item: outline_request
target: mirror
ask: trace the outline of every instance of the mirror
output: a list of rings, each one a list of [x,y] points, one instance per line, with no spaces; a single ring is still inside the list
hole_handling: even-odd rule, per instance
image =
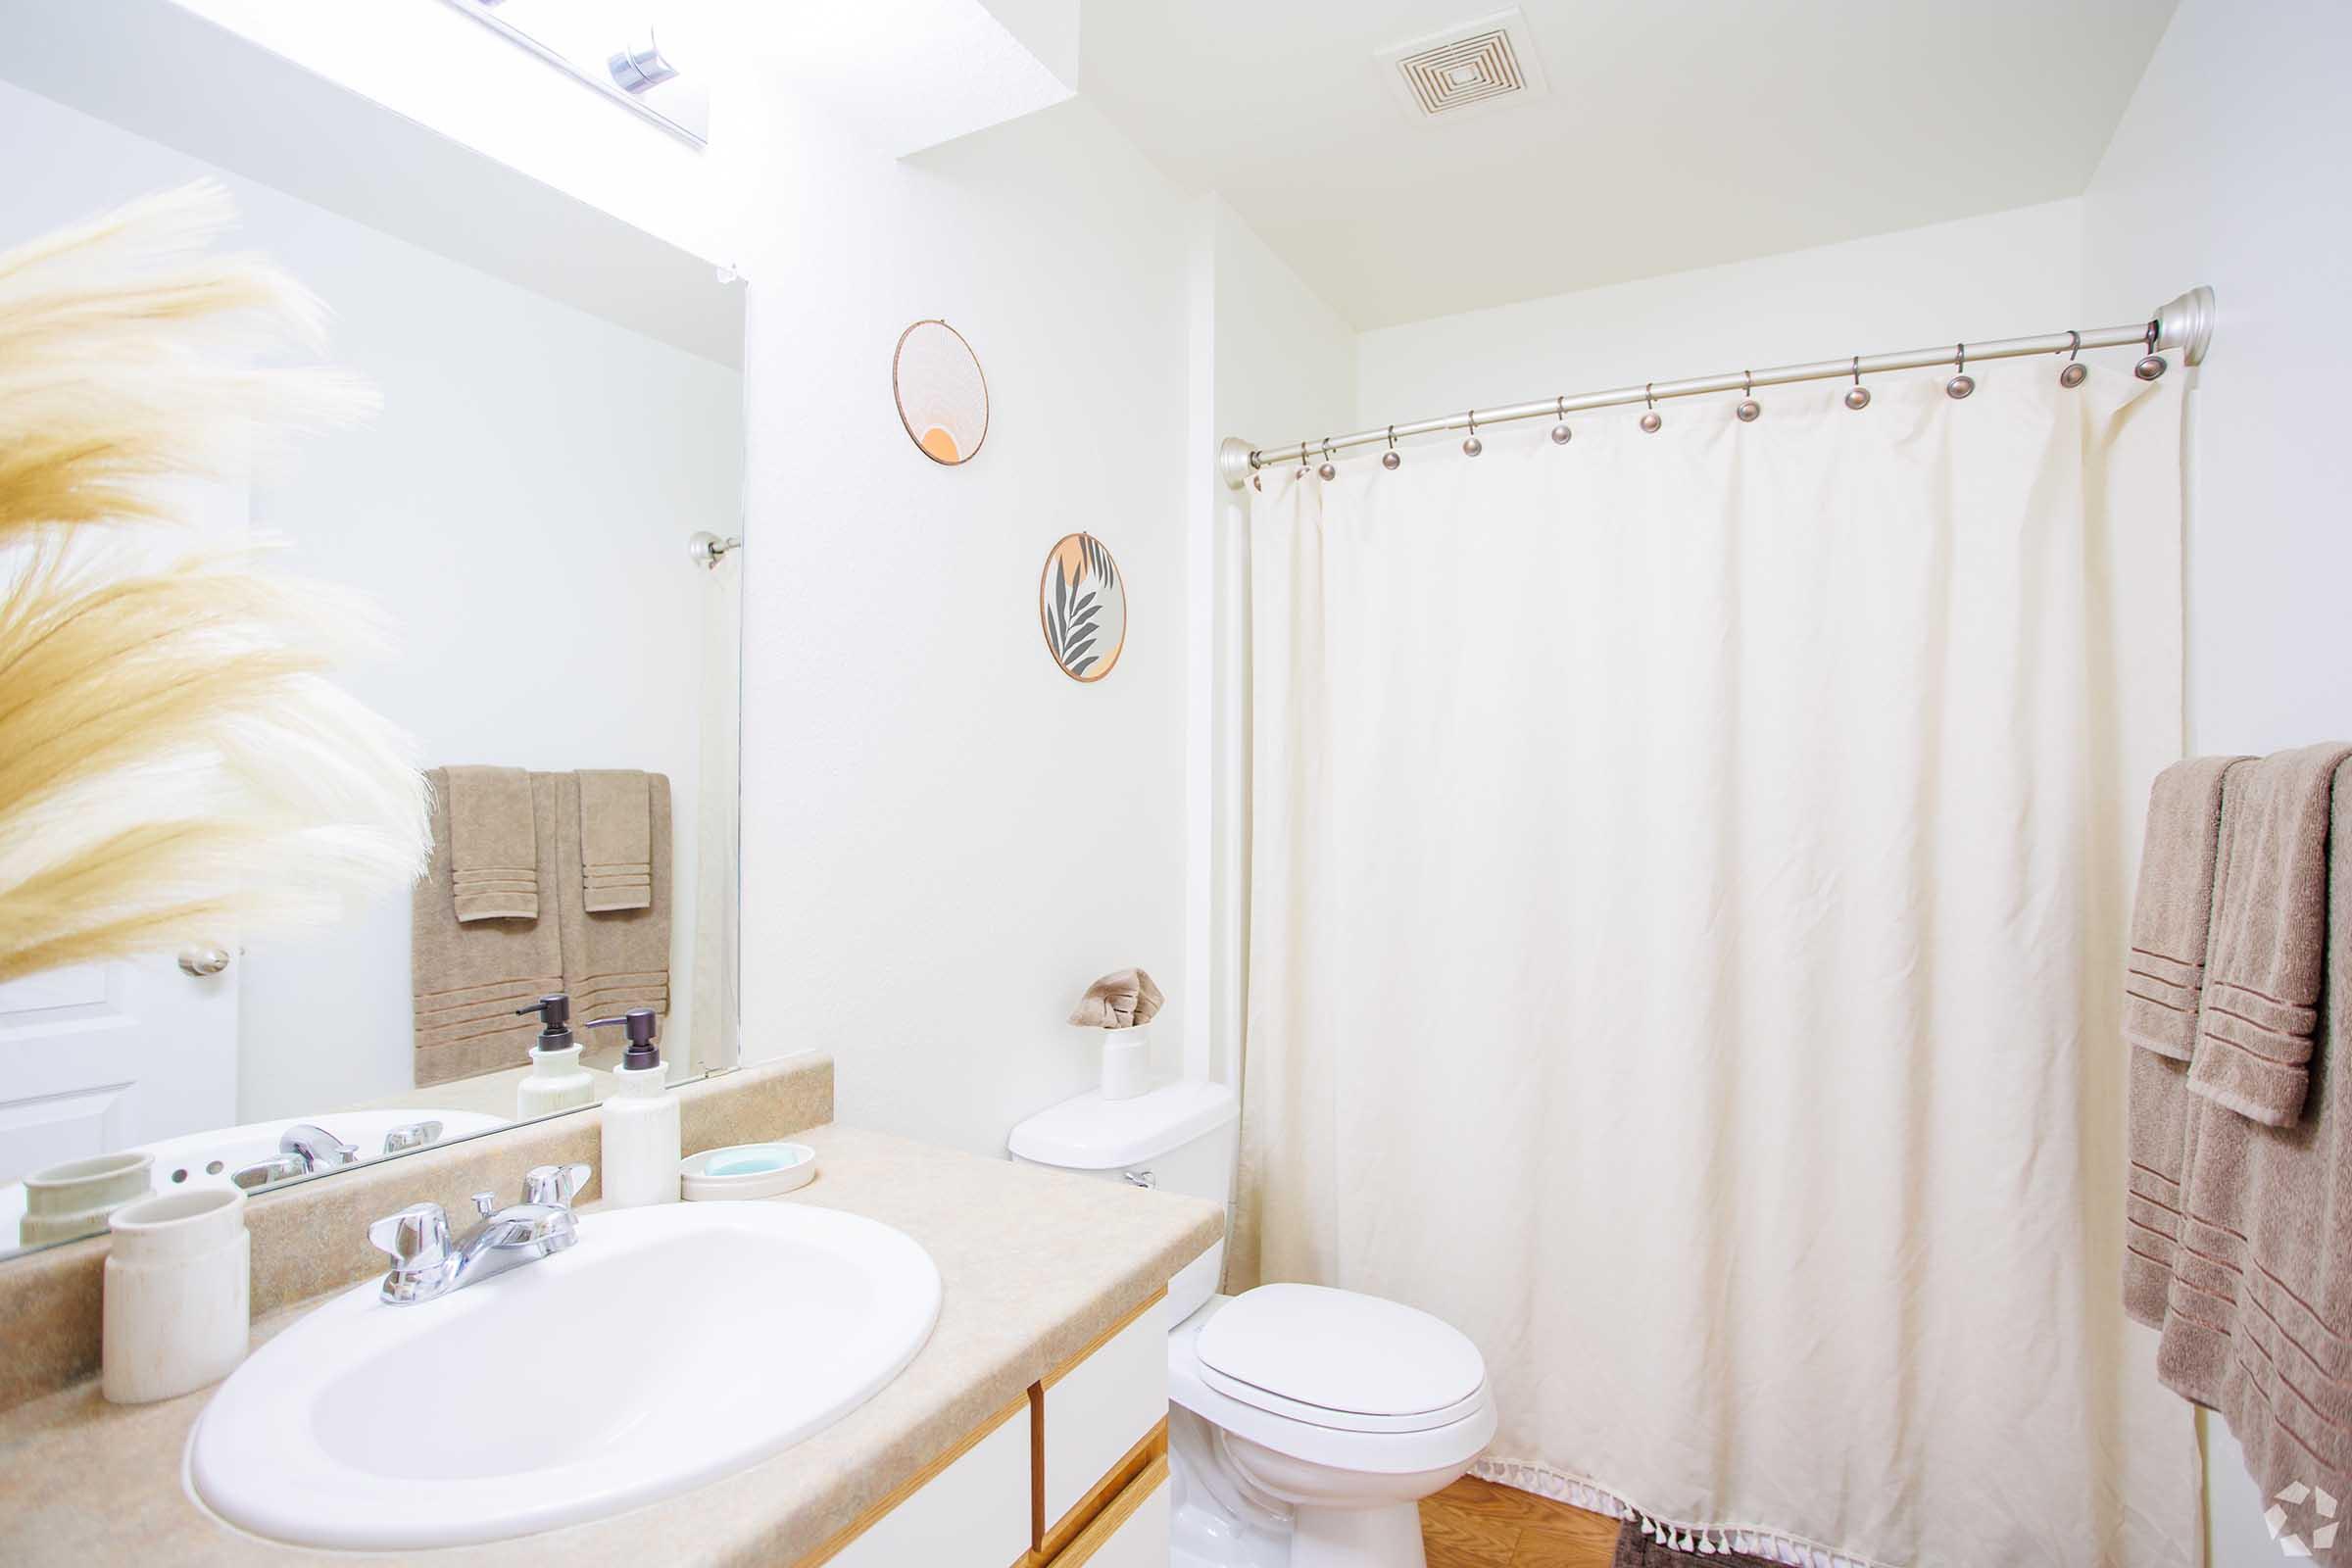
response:
[[[336,671],[338,684],[406,731],[435,785],[433,867],[416,886],[366,900],[335,924],[272,937],[217,929],[166,952],[46,968],[0,984],[0,1251],[103,1231],[108,1210],[147,1191],[234,1183],[256,1191],[477,1134],[600,1099],[622,1050],[621,1029],[580,1026],[646,1005],[673,1081],[733,1065],[741,476],[741,288],[699,260],[220,33],[127,44],[122,29],[49,7],[0,79],[0,142],[42,155],[11,161],[0,251],[199,178],[219,181],[236,210],[225,250],[258,252],[318,296],[331,313],[324,361],[369,381],[382,406],[356,425],[304,435],[240,480],[193,486],[175,539],[281,541],[272,567],[368,596],[385,616],[389,648]],[[540,995],[570,994],[578,1052],[532,1058]],[[285,143],[279,112],[299,93],[307,124],[339,124],[331,156]]]

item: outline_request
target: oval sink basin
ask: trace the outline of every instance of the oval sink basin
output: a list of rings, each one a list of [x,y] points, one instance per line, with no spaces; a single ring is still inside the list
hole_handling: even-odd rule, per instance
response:
[[[926,1342],[940,1303],[939,1272],[925,1251],[903,1232],[859,1216],[789,1202],[676,1203],[581,1216],[576,1246],[425,1303],[384,1304],[374,1280],[329,1301],[257,1350],[216,1393],[189,1438],[188,1471],[196,1494],[233,1526],[292,1544],[354,1549],[411,1549],[492,1541],[613,1514],[746,1467],[827,1426],[885,1387]]]

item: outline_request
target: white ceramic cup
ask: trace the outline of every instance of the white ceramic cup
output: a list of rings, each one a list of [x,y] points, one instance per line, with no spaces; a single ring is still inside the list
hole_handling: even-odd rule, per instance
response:
[[[237,1189],[179,1190],[128,1203],[109,1216],[112,1244],[105,1265],[102,1318],[102,1393],[111,1403],[143,1403],[175,1396],[217,1381],[235,1368],[246,1354],[250,1338],[250,1241],[245,1222],[246,1195]]]
[[[1135,1098],[1149,1091],[1151,1079],[1150,1022],[1125,1028],[1101,1031],[1102,1038],[1102,1096],[1106,1102]]]
[[[122,1152],[52,1165],[24,1178],[25,1209],[20,1223],[20,1244],[27,1248],[105,1232],[110,1212],[150,1193],[154,1155],[145,1152]]]

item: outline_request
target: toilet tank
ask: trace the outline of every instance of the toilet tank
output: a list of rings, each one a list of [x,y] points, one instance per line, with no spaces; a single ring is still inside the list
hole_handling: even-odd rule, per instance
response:
[[[1208,1200],[1225,1208],[1230,1230],[1239,1104],[1227,1087],[1204,1081],[1184,1081],[1124,1100],[1107,1101],[1092,1091],[1033,1115],[1014,1128],[1007,1142],[1012,1159]],[[1213,1295],[1222,1276],[1223,1239],[1169,1281],[1170,1323],[1181,1323]]]

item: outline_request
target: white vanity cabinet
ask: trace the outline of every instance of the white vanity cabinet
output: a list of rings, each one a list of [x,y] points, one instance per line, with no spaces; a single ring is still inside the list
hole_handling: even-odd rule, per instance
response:
[[[1041,1384],[1042,1397],[1036,1401],[1042,1434],[1038,1466],[1042,1496],[1041,1562],[1054,1562],[1085,1526],[1165,1449],[1168,1409],[1167,1359],[1167,1301],[1164,1294],[1152,1300]]]
[[[914,1489],[876,1517],[827,1560],[828,1568],[907,1568],[915,1563],[950,1568],[1003,1568],[1026,1561],[1033,1538],[1030,1477],[1032,1470],[1031,1412],[1025,1400],[1012,1406],[942,1467],[932,1466]]]
[[[803,1559],[798,1568],[1166,1568],[1170,1548],[1166,1445],[1168,1398],[1166,1365],[1167,1301],[1164,1290],[1148,1300],[950,1449],[826,1546]]]

